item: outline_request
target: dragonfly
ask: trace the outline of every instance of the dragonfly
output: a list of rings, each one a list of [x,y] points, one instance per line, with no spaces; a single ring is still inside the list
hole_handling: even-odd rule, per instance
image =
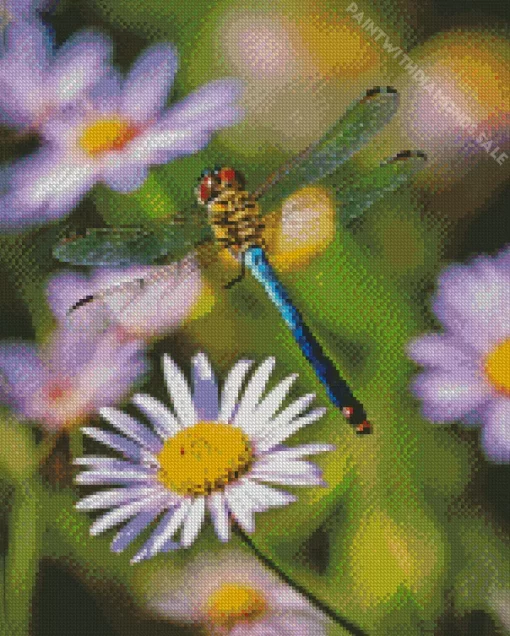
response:
[[[163,224],[158,228],[89,228],[84,235],[63,238],[53,249],[54,256],[60,261],[79,266],[124,266],[136,264],[152,264],[162,257],[173,260],[169,264],[156,268],[155,272],[81,298],[69,311],[70,317],[99,302],[108,309],[122,311],[135,301],[140,292],[162,277],[173,275],[180,268],[185,276],[195,266],[184,256],[198,244],[210,243],[220,250],[227,249],[240,265],[240,275],[225,286],[229,288],[241,281],[248,270],[262,286],[290,331],[296,343],[326,390],[329,400],[349,422],[357,434],[368,434],[373,430],[364,407],[308,326],[269,260],[264,239],[264,215],[275,201],[281,201],[301,187],[315,183],[332,174],[383,128],[396,112],[399,100],[398,92],[393,87],[375,87],[367,91],[322,137],[267,178],[253,193],[246,189],[243,175],[232,167],[224,166],[203,172],[197,185],[195,208],[200,206],[200,215],[181,213],[177,222]],[[341,192],[342,203],[339,214],[343,222],[357,217],[373,203],[405,182],[426,163],[425,153],[415,150],[404,150],[384,161]]]

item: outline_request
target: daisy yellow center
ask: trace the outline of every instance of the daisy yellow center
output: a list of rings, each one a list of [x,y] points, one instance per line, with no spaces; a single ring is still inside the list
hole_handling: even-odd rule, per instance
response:
[[[243,621],[252,621],[261,617],[267,610],[267,602],[264,596],[256,589],[250,586],[228,583],[222,585],[210,594],[207,600],[206,607],[206,612],[209,619],[213,625],[233,627],[237,623]]]
[[[491,383],[497,390],[510,396],[510,337],[506,340],[501,342],[490,352],[485,361],[485,371]]]
[[[180,431],[173,437],[165,441],[164,445],[158,456],[159,468],[158,480],[174,492],[184,495],[205,495],[223,488],[247,472],[253,460],[253,453],[248,439],[240,429],[227,424],[216,422],[201,422]]]
[[[121,150],[136,136],[137,130],[127,122],[119,118],[112,118],[98,120],[85,128],[79,140],[80,147],[89,154],[93,156],[109,151]]]

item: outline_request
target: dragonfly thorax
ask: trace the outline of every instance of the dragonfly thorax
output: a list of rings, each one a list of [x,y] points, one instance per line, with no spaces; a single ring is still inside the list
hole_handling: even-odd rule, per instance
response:
[[[264,247],[263,233],[264,225],[261,219],[258,204],[247,191],[233,188],[224,190],[207,204],[210,223],[215,235],[216,241],[222,246],[231,250],[235,253],[242,252],[251,246],[259,246]]]

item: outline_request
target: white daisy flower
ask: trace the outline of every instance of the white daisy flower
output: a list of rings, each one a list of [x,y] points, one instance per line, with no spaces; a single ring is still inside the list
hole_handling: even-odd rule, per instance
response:
[[[322,636],[326,634],[328,619],[310,604],[308,600],[267,569],[255,558],[239,550],[230,550],[226,554],[199,556],[187,567],[182,578],[161,569],[152,576],[147,584],[149,609],[168,619],[203,627],[209,634],[236,636],[295,635],[304,636]]]
[[[314,394],[305,395],[280,411],[282,404],[297,375],[287,377],[263,397],[264,391],[276,361],[269,357],[256,370],[242,392],[242,385],[253,362],[246,360],[238,361],[230,371],[219,397],[216,378],[205,354],[199,353],[192,360],[192,392],[181,371],[169,356],[164,356],[163,364],[166,383],[173,405],[173,411],[150,395],[136,394],[132,400],[153,425],[153,431],[129,415],[114,408],[101,408],[100,413],[122,435],[95,428],[83,428],[86,434],[122,453],[126,459],[91,456],[75,460],[87,469],[76,477],[77,484],[116,487],[86,497],[76,504],[80,510],[112,509],[95,520],[90,533],[96,535],[127,521],[112,542],[111,549],[116,552],[122,551],[152,522],[161,515],[158,526],[132,561],[136,562],[179,547],[189,547],[197,537],[208,511],[219,539],[224,542],[229,541],[231,519],[249,534],[255,530],[254,514],[295,501],[296,497],[282,490],[269,487],[265,482],[285,486],[325,486],[318,466],[304,459],[308,455],[334,450],[330,444],[312,443],[290,448],[281,445],[293,433],[319,419],[326,411],[322,407],[303,413],[315,398]],[[181,530],[179,544],[173,539]]]

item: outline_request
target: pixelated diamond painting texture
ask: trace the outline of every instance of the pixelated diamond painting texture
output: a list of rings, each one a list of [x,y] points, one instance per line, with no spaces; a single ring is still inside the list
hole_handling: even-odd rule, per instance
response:
[[[510,63],[508,3],[498,0],[192,0],[0,0],[0,634],[4,636],[230,635],[245,636],[499,636],[510,633],[509,501],[510,425]]]

